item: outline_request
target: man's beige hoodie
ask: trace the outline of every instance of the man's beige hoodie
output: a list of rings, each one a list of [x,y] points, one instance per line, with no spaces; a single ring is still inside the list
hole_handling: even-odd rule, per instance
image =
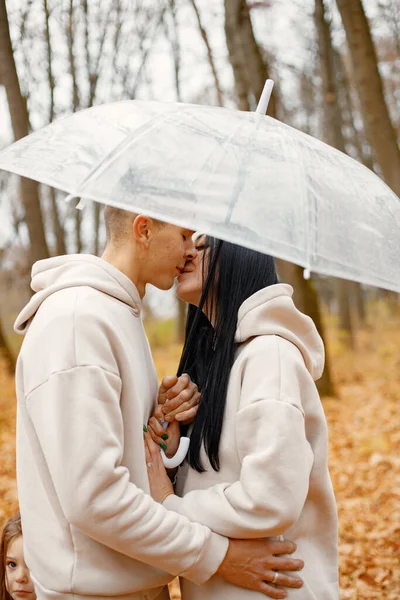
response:
[[[289,285],[278,284],[259,291],[244,302],[239,311],[236,335],[237,353],[230,377],[220,445],[220,472],[214,472],[203,450],[202,456],[207,472],[200,473],[185,466],[180,468],[176,495],[168,496],[163,505],[209,527],[214,531],[233,538],[252,538],[282,536],[297,543],[296,556],[306,563],[300,574],[305,583],[302,589],[287,589],[289,600],[338,600],[337,510],[328,469],[328,440],[326,420],[314,381],[321,376],[324,363],[323,343],[311,319],[297,310],[291,298],[293,290]],[[203,585],[197,586],[187,580],[182,582],[183,600],[265,600],[265,595],[236,588],[215,575]]]
[[[41,261],[34,265],[32,287],[36,293],[18,317],[14,328],[25,336],[18,361],[16,377],[18,404],[17,447],[17,480],[23,527],[26,562],[31,571],[39,600],[94,600],[115,597],[125,600],[152,600],[160,595],[165,584],[178,573],[198,584],[205,582],[217,569],[226,554],[228,541],[205,526],[192,523],[186,518],[164,508],[150,498],[143,442],[143,429],[154,408],[158,388],[155,370],[141,318],[141,301],[133,283],[109,263],[90,255],[73,255]]]

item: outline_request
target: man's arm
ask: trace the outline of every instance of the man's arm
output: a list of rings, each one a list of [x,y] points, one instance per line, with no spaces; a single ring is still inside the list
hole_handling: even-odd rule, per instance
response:
[[[55,490],[67,522],[97,541],[121,553],[176,575],[180,574],[198,584],[207,580],[216,570],[226,555],[228,540],[211,532],[207,527],[192,523],[186,518],[167,510],[129,481],[129,471],[121,464],[123,453],[123,425],[120,404],[121,381],[118,375],[96,366],[78,366],[51,375],[48,380],[31,392],[26,399],[27,410],[41,446]],[[144,454],[136,459],[144,461]]]
[[[271,598],[284,598],[287,594],[283,587],[294,588],[300,588],[303,580],[285,572],[303,569],[303,562],[285,555],[293,553],[296,549],[296,545],[289,541],[263,540],[246,540],[230,539],[228,551],[217,572],[222,577],[231,584],[260,592]],[[167,476],[160,454],[158,446],[146,432],[145,441],[146,460],[152,497],[161,503],[166,496],[173,493],[172,485]]]

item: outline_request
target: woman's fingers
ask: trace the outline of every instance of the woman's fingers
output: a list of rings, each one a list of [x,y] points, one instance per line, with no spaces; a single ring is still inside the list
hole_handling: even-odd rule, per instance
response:
[[[155,420],[153,416],[149,421],[147,428],[150,435],[152,439],[158,446],[163,448],[165,450],[167,446],[166,442],[168,438],[168,436],[163,438],[162,435],[166,436],[164,435],[166,435],[163,429],[163,432],[161,436],[157,430],[156,423],[156,418]]]
[[[165,451],[167,457],[170,458],[175,455],[178,449],[180,441],[180,425],[176,420],[169,425],[167,430],[163,429],[158,421],[155,417],[151,417],[147,426],[148,432],[152,440],[157,446]]]
[[[146,463],[151,495],[155,501],[162,503],[167,496],[173,493],[173,487],[169,479],[162,461],[159,447],[152,439],[149,432],[145,430],[144,435],[144,440]]]
[[[169,436],[167,431],[162,425],[159,418],[155,415],[154,416],[150,418],[149,423],[156,434],[159,437],[166,440]]]
[[[144,432],[144,439],[145,455],[146,465],[149,467],[152,463],[152,454],[149,445],[148,440],[151,439],[148,432]]]

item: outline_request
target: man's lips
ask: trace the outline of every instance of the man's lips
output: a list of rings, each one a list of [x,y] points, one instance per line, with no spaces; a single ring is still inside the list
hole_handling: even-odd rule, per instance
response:
[[[183,270],[179,270],[178,280],[182,275],[183,275],[187,273],[190,273],[194,271],[192,269],[188,270],[190,269],[181,269]]]

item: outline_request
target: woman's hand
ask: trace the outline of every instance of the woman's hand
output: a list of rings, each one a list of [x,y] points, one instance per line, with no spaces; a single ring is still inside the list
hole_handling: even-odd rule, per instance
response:
[[[186,374],[182,374],[179,378],[175,376],[170,376],[164,377],[159,388],[158,397],[158,404],[163,405],[163,409],[164,419],[168,422],[172,422],[175,418],[179,423],[187,425],[193,422],[197,413],[201,397],[196,384],[191,381],[190,377]]]
[[[158,404],[153,415],[149,420],[147,428],[150,435],[155,444],[156,444],[164,450],[167,457],[170,458],[174,456],[179,446],[180,438],[180,424],[175,420],[170,423],[167,429],[164,429],[159,419],[164,420],[164,414],[162,410],[162,405]]]
[[[147,469],[151,495],[154,500],[162,504],[166,497],[174,493],[173,486],[168,476],[165,468],[163,464],[159,446],[151,439],[150,434],[145,432],[144,436],[145,452]]]

